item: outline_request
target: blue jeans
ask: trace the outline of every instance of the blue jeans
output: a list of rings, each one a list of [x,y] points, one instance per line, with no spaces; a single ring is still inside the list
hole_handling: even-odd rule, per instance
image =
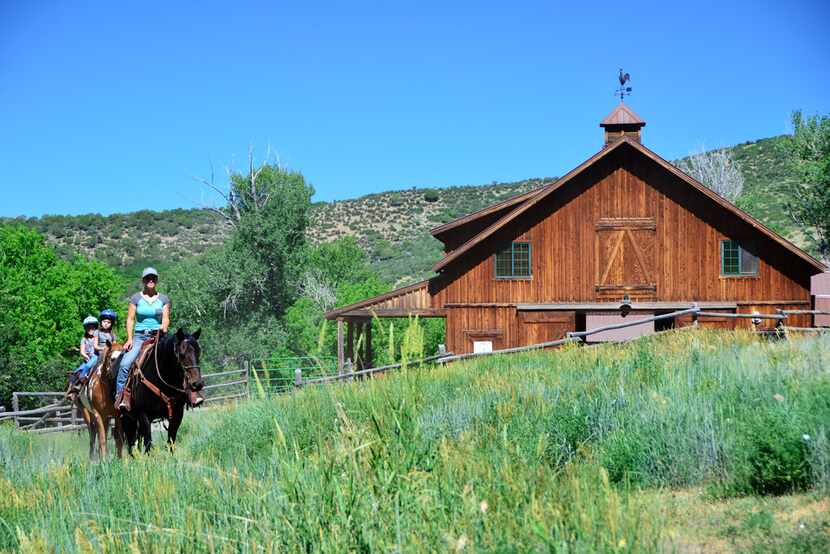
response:
[[[90,370],[94,367],[98,359],[97,355],[92,355],[89,360],[83,363],[77,368],[76,367],[75,373],[81,378],[85,378],[88,374]]]
[[[134,333],[132,345],[130,350],[123,353],[120,361],[116,384],[116,394],[120,394],[126,384],[130,368],[140,353],[142,345],[151,335],[139,332]]]

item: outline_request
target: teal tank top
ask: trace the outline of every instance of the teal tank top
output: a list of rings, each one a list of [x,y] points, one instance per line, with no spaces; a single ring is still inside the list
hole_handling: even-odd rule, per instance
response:
[[[136,293],[130,299],[130,303],[136,306],[136,322],[134,330],[137,332],[142,331],[150,331],[160,329],[163,315],[163,307],[170,304],[169,298],[163,294],[156,295],[152,302],[148,302],[144,296],[140,293]]]

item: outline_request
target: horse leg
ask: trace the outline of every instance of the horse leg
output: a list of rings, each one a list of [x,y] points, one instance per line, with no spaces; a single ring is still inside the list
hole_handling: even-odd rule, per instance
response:
[[[133,454],[133,449],[137,440],[137,422],[128,416],[117,416],[121,423],[121,427],[127,442],[128,453],[132,458]]]
[[[167,440],[169,448],[171,452],[175,452],[175,444],[177,433],[183,418],[184,404],[179,404],[174,408],[172,417],[169,421],[168,432],[168,438]]]
[[[97,434],[99,449],[99,459],[103,461],[106,457],[106,443],[107,421],[96,411],[92,414],[94,418]]]
[[[83,420],[86,425],[89,437],[89,457],[92,462],[95,458],[95,433],[94,422],[89,411],[82,405],[78,402],[77,408],[80,412]]]
[[[90,461],[95,461],[95,444],[96,434],[95,423],[91,420],[87,422],[87,427],[89,438],[89,455]]]
[[[143,440],[145,453],[149,453],[152,447],[152,429],[151,422],[149,418],[146,414],[141,414],[139,417],[139,432]]]
[[[115,417],[113,427],[112,433],[115,443],[117,451],[117,456],[120,460],[123,455],[123,451],[124,435],[123,431],[119,417]]]

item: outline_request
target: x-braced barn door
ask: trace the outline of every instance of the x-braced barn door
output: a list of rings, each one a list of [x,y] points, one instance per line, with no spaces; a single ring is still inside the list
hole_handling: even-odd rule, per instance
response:
[[[656,257],[656,222],[654,218],[601,218],[596,225],[596,258],[597,278],[595,287],[597,300],[617,300],[627,294],[633,299],[655,299],[657,290],[655,261]]]

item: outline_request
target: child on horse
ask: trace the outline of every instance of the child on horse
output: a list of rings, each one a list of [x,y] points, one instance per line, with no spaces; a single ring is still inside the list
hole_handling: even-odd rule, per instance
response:
[[[100,328],[93,333],[95,340],[93,345],[97,356],[107,347],[107,341],[114,343],[119,342],[113,328],[117,319],[117,314],[111,309],[105,309],[99,314],[100,324]]]
[[[96,340],[94,335],[97,330],[99,324],[98,319],[90,315],[83,319],[84,335],[81,339],[79,349],[84,361],[72,373],[70,380],[70,392],[77,392],[81,382],[87,375],[90,369],[94,366],[97,361],[97,354],[94,346]]]

